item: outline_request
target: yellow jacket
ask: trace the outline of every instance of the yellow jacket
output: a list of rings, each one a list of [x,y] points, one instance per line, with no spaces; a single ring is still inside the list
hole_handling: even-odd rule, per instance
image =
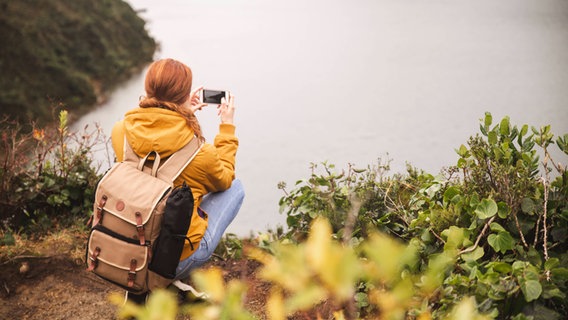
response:
[[[194,245],[194,249],[197,249],[207,226],[207,214],[201,216],[196,212],[204,195],[210,192],[224,191],[230,187],[235,176],[235,160],[238,144],[238,140],[235,135],[235,126],[231,124],[221,124],[217,135],[214,140],[214,144],[205,143],[193,160],[175,181],[174,186],[180,185],[185,181],[192,191],[194,198],[194,210],[188,235]],[[136,108],[126,113],[125,118],[114,125],[111,136],[112,145],[115,152],[117,161],[123,161],[124,143],[125,136],[136,155],[142,157],[152,150],[157,151],[162,159],[168,157],[189,142],[194,136],[194,132],[187,124],[185,119],[174,111],[158,108]],[[185,259],[193,253],[189,244],[186,243],[182,253],[181,260]]]

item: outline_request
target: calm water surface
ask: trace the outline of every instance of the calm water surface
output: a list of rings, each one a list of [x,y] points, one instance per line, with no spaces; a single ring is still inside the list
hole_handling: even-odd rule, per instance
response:
[[[156,58],[170,57],[186,62],[194,71],[194,84],[231,90],[236,96],[236,120],[240,146],[237,159],[237,174],[247,187],[247,197],[240,213],[228,231],[243,235],[285,223],[285,216],[278,214],[278,200],[282,195],[276,184],[284,180],[291,188],[296,180],[309,176],[309,162],[329,161],[341,169],[351,163],[359,167],[377,163],[377,158],[391,158],[393,172],[403,172],[406,162],[436,175],[443,166],[454,165],[457,157],[454,150],[478,131],[478,125],[486,110],[491,112],[497,121],[507,114],[514,124],[551,125],[554,133],[568,133],[568,2],[561,0],[481,0],[475,1],[453,0],[409,1],[387,0],[242,0],[238,1],[206,0],[199,1],[175,0],[128,0],[147,21],[150,33],[160,42],[161,49]],[[77,127],[97,121],[109,136],[112,125],[128,110],[137,106],[138,97],[143,94],[143,74],[139,74],[116,90],[107,103],[83,118]],[[212,108],[198,113],[208,141],[212,141],[219,123]]]

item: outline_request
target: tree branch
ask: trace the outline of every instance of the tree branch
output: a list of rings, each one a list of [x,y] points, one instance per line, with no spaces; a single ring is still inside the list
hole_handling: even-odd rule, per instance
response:
[[[478,246],[481,239],[484,235],[492,222],[495,220],[496,216],[496,215],[494,216],[486,222],[481,232],[478,236],[473,246],[463,250],[459,252],[459,255],[466,253],[468,253],[474,251]]]

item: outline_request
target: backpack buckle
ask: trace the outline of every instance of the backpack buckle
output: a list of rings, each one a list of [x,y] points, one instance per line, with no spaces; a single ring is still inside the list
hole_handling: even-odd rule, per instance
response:
[[[100,223],[102,219],[103,215],[103,210],[108,198],[106,195],[103,195],[99,204],[97,207],[97,217],[98,223]]]
[[[89,266],[87,269],[87,271],[93,271],[98,265],[98,257],[100,253],[101,250],[100,247],[96,247],[91,256],[89,256],[89,262],[90,260]]]
[[[142,222],[142,216],[140,212],[136,212],[135,214],[136,220],[137,225],[136,226],[137,231],[139,240],[140,241],[140,245],[145,245],[146,241],[145,240],[145,229]]]
[[[137,263],[136,259],[132,259],[130,263],[130,269],[128,273],[128,279],[127,277],[128,282],[128,284],[127,282],[128,287],[133,287],[135,279],[136,279],[136,269]]]

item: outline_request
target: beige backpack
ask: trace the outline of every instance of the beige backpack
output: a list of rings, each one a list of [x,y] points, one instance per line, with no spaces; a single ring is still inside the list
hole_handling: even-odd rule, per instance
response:
[[[173,189],[173,182],[192,160],[202,146],[197,138],[193,138],[187,145],[173,154],[162,164],[159,154],[153,151],[141,159],[136,155],[126,140],[125,143],[124,161],[116,164],[103,176],[98,185],[96,191],[92,224],[86,252],[87,270],[93,272],[100,277],[138,295],[158,287],[164,287],[173,282],[176,267],[185,241],[189,241],[186,236],[193,210],[193,197],[188,186]],[[186,232],[165,230],[160,237],[165,212],[170,225],[181,226]],[[168,218],[168,206],[174,201],[185,201],[181,210]],[[168,257],[168,259],[157,259],[152,263],[153,256]],[[172,251],[172,247],[181,249]]]

